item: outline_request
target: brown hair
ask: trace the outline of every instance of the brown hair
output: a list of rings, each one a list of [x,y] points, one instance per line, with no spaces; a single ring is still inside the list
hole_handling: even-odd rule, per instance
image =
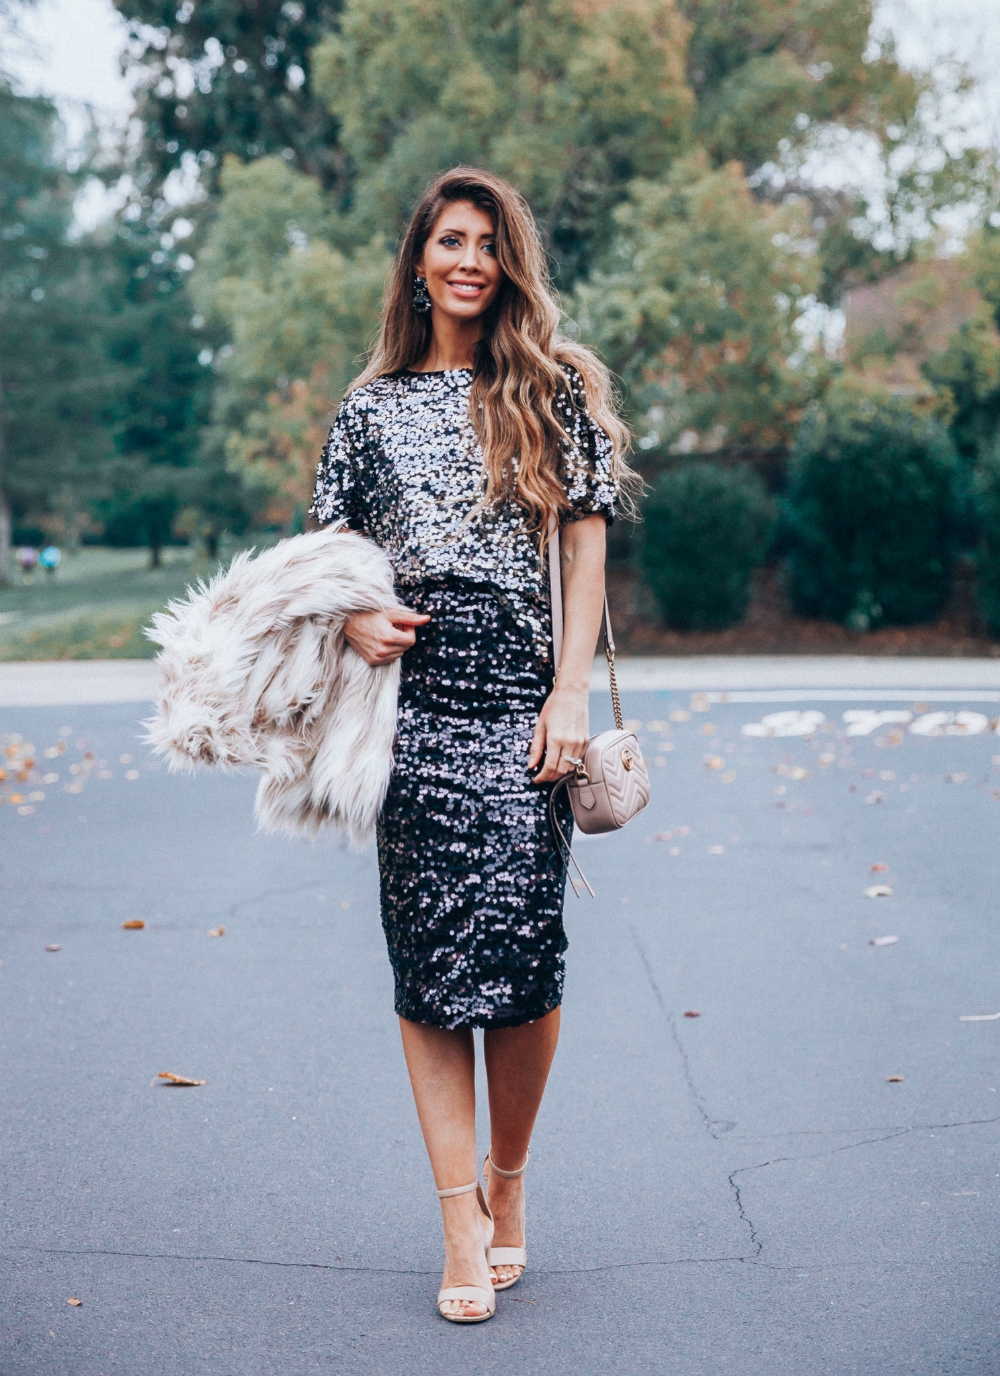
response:
[[[567,438],[553,405],[558,394],[573,396],[565,368],[574,368],[581,377],[588,413],[613,442],[612,477],[629,511],[635,476],[626,461],[630,433],[618,415],[610,373],[591,351],[558,335],[559,308],[551,290],[545,255],[531,210],[518,191],[498,176],[470,167],[458,167],[437,177],[425,190],[405,232],[386,288],[380,333],[369,362],[350,390],[377,378],[415,367],[427,353],[432,339],[431,312],[417,313],[412,304],[415,266],[445,206],[466,200],[493,218],[496,255],[504,276],[500,291],[486,313],[483,338],[477,347],[470,401],[471,419],[485,457],[486,505],[513,499],[527,514],[527,529],[538,532],[544,548],[550,517],[560,518],[569,506],[559,475],[561,443]]]

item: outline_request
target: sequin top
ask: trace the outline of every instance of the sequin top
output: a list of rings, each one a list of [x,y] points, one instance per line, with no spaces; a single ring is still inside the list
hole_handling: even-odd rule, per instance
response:
[[[311,512],[323,525],[342,519],[385,549],[393,565],[398,589],[454,579],[491,587],[529,633],[543,659],[549,656],[548,574],[520,508],[510,501],[501,508],[476,508],[484,491],[483,456],[468,413],[472,369],[431,373],[406,373],[379,378],[350,393],[343,401],[320,460]],[[557,413],[570,439],[563,444],[562,478],[570,507],[565,521],[600,513],[610,523],[614,514],[615,490],[611,472],[612,442],[586,411],[581,378],[569,369],[572,394],[556,399]]]

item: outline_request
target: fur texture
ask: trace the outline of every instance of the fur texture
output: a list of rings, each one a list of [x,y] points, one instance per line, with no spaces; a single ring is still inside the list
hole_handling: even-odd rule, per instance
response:
[[[229,568],[156,615],[146,635],[160,646],[161,693],[145,739],[173,770],[194,770],[198,765],[253,766],[264,771],[255,802],[255,816],[264,831],[313,837],[326,822],[361,844],[370,839],[392,770],[399,663],[371,668],[345,641],[342,624],[351,613],[397,606],[390,563],[382,551],[360,535],[334,528],[293,537],[254,558],[250,552],[238,555]]]

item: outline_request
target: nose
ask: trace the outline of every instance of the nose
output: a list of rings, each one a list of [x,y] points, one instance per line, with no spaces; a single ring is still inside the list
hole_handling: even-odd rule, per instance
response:
[[[466,272],[474,272],[479,270],[478,255],[478,250],[475,244],[469,241],[466,245],[459,265],[462,270]]]

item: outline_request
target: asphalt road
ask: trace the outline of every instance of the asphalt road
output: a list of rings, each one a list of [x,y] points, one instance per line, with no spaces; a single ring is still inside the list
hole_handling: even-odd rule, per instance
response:
[[[60,779],[20,788],[46,797],[0,807],[2,1074],[0,1237],[1,1376],[276,1376],[299,1372],[360,1376],[572,1376],[999,1373],[996,1212],[1000,1178],[1000,1021],[959,1020],[1000,1011],[997,905],[1000,737],[919,737],[904,727],[847,739],[840,714],[864,702],[798,701],[788,710],[822,710],[837,729],[807,738],[741,738],[741,726],[789,705],[716,703],[663,731],[643,729],[655,784],[651,808],[620,835],[579,845],[598,901],[567,899],[570,950],[563,1040],[536,1134],[529,1177],[529,1273],[487,1326],[455,1327],[437,1319],[433,1303],[440,1276],[439,1214],[397,1043],[372,856],[258,837],[251,822],[251,778],[171,778],[136,745],[136,705],[6,709],[0,730],[67,752],[41,765]],[[689,693],[629,693],[626,709],[647,724],[691,708]],[[150,1083],[162,1070],[208,1081],[195,1089]],[[874,883],[890,885],[892,897],[864,897]]]

